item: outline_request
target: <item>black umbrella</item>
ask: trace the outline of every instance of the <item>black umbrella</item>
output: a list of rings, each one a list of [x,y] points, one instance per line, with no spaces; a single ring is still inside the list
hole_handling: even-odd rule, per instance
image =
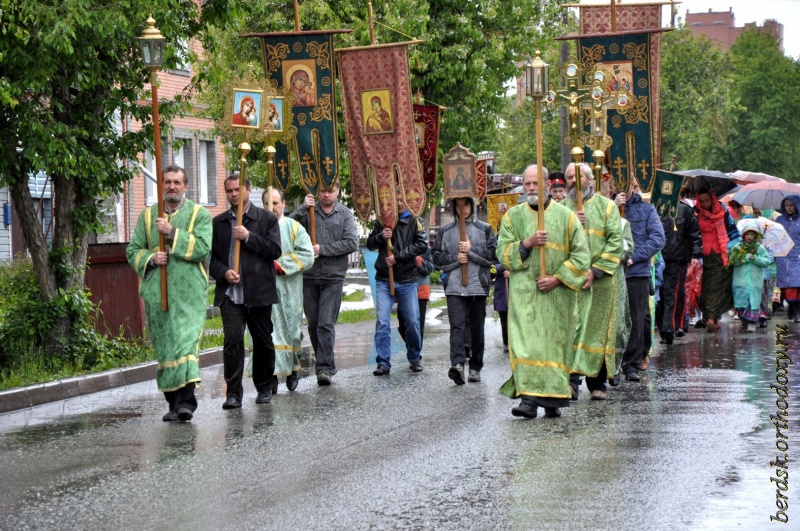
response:
[[[686,175],[688,177],[685,182],[685,186],[687,190],[687,195],[692,196],[696,196],[698,191],[703,188],[708,188],[719,198],[737,186],[737,184],[730,175],[716,170],[700,169],[694,169],[690,170],[682,170],[675,173]]]

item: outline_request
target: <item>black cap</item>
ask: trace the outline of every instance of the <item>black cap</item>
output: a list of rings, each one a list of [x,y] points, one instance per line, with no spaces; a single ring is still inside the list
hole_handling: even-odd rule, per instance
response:
[[[566,182],[564,173],[560,172],[554,172],[549,175],[550,188],[557,187],[566,187]]]

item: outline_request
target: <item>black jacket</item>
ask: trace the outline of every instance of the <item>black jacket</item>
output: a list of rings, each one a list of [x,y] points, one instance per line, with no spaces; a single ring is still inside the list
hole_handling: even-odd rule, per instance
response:
[[[277,290],[274,263],[281,255],[281,238],[278,220],[272,212],[257,207],[251,204],[247,213],[244,214],[242,223],[250,233],[247,242],[242,241],[240,248],[240,274],[243,285],[244,305],[248,307],[259,307],[277,304],[279,300]],[[216,282],[214,305],[221,306],[229,285],[224,275],[233,265],[229,261],[232,233],[232,224],[227,210],[212,219],[213,230],[210,274]]]
[[[689,263],[692,258],[702,258],[702,242],[697,219],[692,210],[686,203],[679,202],[677,215],[675,221],[667,214],[661,219],[666,239],[666,243],[662,251],[662,256],[665,262]]]
[[[394,281],[398,283],[417,282],[417,275],[416,256],[424,255],[428,247],[426,234],[420,221],[410,215],[400,218],[392,233],[393,254],[397,262],[393,268]],[[387,249],[386,243],[382,236],[383,225],[377,220],[367,240],[367,249],[372,250],[378,250],[379,252],[375,265],[377,279],[388,281],[388,266],[386,265]]]

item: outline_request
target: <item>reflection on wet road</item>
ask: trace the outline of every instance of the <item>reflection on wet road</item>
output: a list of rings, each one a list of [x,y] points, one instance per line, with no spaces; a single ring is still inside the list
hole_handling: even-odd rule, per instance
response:
[[[768,462],[775,457],[775,429],[768,421],[775,409],[774,328],[745,336],[733,322],[715,336],[694,331],[668,348],[658,344],[652,366],[641,381],[610,389],[608,402],[590,402],[586,388],[561,419],[518,420],[509,415],[513,403],[496,392],[509,374],[500,339],[499,322],[489,317],[483,382],[457,387],[446,377],[449,346],[446,321],[425,326],[424,373],[411,374],[395,332],[391,377],[373,377],[372,326],[365,324],[338,331],[337,364],[340,370],[329,388],[318,388],[312,378],[303,378],[296,392],[289,395],[283,385],[271,406],[256,406],[251,382],[242,409],[223,412],[224,384],[220,365],[204,370],[198,411],[192,424],[162,424],[165,403],[151,382],[0,416],[0,529],[114,528],[135,529],[205,529],[214,527],[255,529],[370,528],[572,529],[765,529],[776,509]],[[795,367],[790,368],[790,413],[799,406],[800,382]],[[790,524],[800,522],[797,484],[790,481]],[[790,352],[800,352],[799,326],[792,325],[789,336]],[[788,431],[792,449],[800,432],[795,418]]]

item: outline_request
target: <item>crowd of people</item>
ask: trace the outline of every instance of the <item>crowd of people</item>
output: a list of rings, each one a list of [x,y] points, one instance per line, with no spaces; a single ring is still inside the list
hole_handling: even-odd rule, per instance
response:
[[[690,316],[699,311],[695,326],[718,332],[722,315],[733,309],[748,333],[771,318],[775,281],[788,305],[790,319],[800,323],[800,252],[777,257],[763,242],[764,228],[756,214],[727,209],[710,189],[699,189],[692,205],[682,199],[675,218],[667,214],[660,218],[633,181],[630,192],[607,197],[594,188],[593,171],[587,164],[570,164],[564,173],[552,174],[533,165],[525,169],[520,203],[505,212],[498,232],[477,218],[476,198],[452,199],[453,222],[440,229],[430,247],[423,224],[398,201],[399,222],[391,228],[375,222],[366,247],[378,251],[376,274],[375,376],[386,377],[391,373],[391,312],[395,302],[410,371],[421,373],[425,311],[430,294],[429,274],[436,268],[441,269],[450,330],[450,366],[446,375],[457,385],[480,382],[485,348],[484,333],[487,299],[493,284],[494,308],[500,318],[504,348],[510,363],[510,376],[499,392],[520,402],[510,410],[515,417],[535,418],[541,406],[546,417],[558,417],[571,400],[577,400],[583,377],[593,400],[607,400],[608,385],[640,381],[640,372],[648,369],[655,328],[667,346],[686,335]],[[205,297],[209,274],[215,281],[214,305],[220,308],[224,336],[223,359],[226,394],[223,409],[242,408],[246,327],[252,336],[252,375],[257,404],[269,404],[282,376],[289,391],[297,389],[304,313],[307,320],[318,386],[330,385],[336,372],[334,347],[348,256],[359,247],[353,212],[338,201],[339,183],[321,190],[318,200],[311,194],[288,216],[284,194],[275,188],[263,193],[263,210],[250,202],[251,183],[232,173],[224,183],[229,209],[212,219],[207,210],[185,198],[188,182],[184,169],[174,165],[164,169],[164,216],[159,218],[157,204],[142,212],[128,248],[128,260],[141,279],[141,293],[158,362],[157,383],[169,406],[163,421],[190,421],[198,405],[193,392],[200,380],[198,350],[205,318]],[[785,198],[777,219],[800,250],[800,196]],[[166,272],[169,311],[162,310],[161,271]],[[542,205],[537,192],[541,172],[546,193]],[[164,236],[168,252],[159,251],[159,237]]]

